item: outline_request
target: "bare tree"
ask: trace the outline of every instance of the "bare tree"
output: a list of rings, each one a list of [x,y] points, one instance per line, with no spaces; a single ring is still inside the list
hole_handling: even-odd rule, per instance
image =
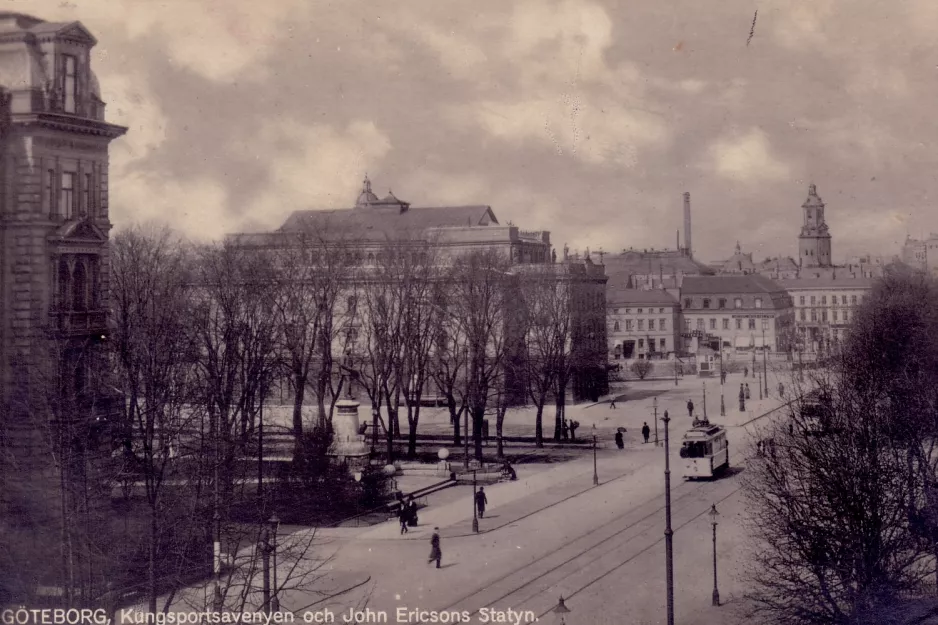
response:
[[[464,395],[459,390],[465,387],[464,380],[467,368],[468,345],[464,333],[464,327],[455,316],[458,307],[452,295],[441,289],[437,294],[437,307],[439,314],[432,354],[431,375],[437,389],[446,402],[453,431],[453,444],[457,446],[462,444],[461,426],[463,414],[467,408]]]
[[[543,447],[543,410],[551,391],[556,388],[559,373],[567,360],[570,337],[570,286],[556,274],[553,265],[543,265],[525,272],[521,290],[524,305],[523,342],[526,352],[520,359],[524,366],[528,393],[536,408],[535,431],[536,446]]]
[[[516,277],[508,273],[509,260],[496,251],[486,250],[466,254],[457,258],[453,264],[451,286],[458,309],[456,317],[467,345],[467,360],[464,393],[465,400],[472,422],[475,459],[481,460],[483,423],[491,394],[495,391],[495,383],[501,374],[509,342],[506,330],[506,323],[510,315],[516,313]]]
[[[157,580],[160,570],[161,536],[167,531],[163,524],[175,525],[181,520],[179,515],[190,511],[194,502],[174,507],[167,505],[169,497],[163,496],[168,480],[178,490],[181,482],[188,482],[184,467],[188,466],[180,456],[185,438],[198,431],[199,412],[195,395],[195,362],[185,325],[188,311],[187,275],[183,250],[170,231],[133,228],[119,233],[111,242],[111,272],[113,327],[110,343],[113,353],[112,365],[116,384],[124,396],[123,420],[121,424],[122,460],[131,480],[142,480],[148,515],[146,535],[149,609],[155,613],[158,594]]]
[[[323,429],[331,418],[332,408],[340,393],[334,388],[335,369],[334,344],[347,328],[349,313],[354,314],[354,310],[343,313],[341,299],[349,290],[353,269],[359,259],[353,242],[345,233],[323,222],[312,225],[301,231],[283,235],[286,245],[276,252],[277,292],[275,309],[278,323],[281,327],[282,349],[293,395],[293,411],[292,424],[294,435],[299,439],[303,431],[302,412],[308,386],[312,383],[317,404],[318,426]]]

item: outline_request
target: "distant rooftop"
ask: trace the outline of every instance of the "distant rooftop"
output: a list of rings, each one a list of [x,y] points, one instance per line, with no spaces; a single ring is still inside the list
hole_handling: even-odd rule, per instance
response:
[[[682,286],[682,294],[699,294],[730,293],[735,294],[758,293],[775,293],[785,290],[778,282],[757,274],[747,275],[692,276],[685,277]]]
[[[608,289],[606,297],[607,305],[616,304],[659,304],[665,306],[673,306],[678,304],[677,300],[670,294],[666,291],[660,289],[644,290],[616,287]]]
[[[796,279],[787,279],[778,281],[786,290],[797,289],[816,289],[833,288],[837,287],[842,288],[871,288],[873,284],[873,280],[869,278],[859,277],[860,278],[848,277],[837,278],[824,276],[820,278],[804,277]]]

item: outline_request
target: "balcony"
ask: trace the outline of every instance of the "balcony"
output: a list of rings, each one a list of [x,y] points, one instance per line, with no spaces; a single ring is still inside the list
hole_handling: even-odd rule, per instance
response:
[[[54,310],[50,312],[50,322],[53,330],[64,335],[72,336],[106,331],[107,311],[102,309],[84,311],[64,310]]]

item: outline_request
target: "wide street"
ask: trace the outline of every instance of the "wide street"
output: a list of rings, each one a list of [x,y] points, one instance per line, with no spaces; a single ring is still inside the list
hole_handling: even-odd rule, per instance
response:
[[[321,530],[322,556],[332,555],[323,584],[335,588],[362,585],[328,602],[311,593],[286,593],[280,601],[283,609],[297,612],[331,609],[339,618],[353,606],[388,613],[389,622],[430,622],[416,613],[397,621],[397,609],[470,612],[473,622],[485,622],[483,608],[495,609],[509,622],[522,622],[531,615],[546,623],[560,620],[550,612],[562,594],[570,611],[565,623],[665,623],[664,488],[664,448],[635,442],[643,420],[651,423],[652,397],[658,397],[659,417],[665,408],[671,413],[671,475],[676,623],[698,624],[740,622],[741,568],[745,543],[739,521],[742,508],[739,473],[750,450],[747,422],[779,406],[777,383],[770,372],[771,398],[758,402],[754,380],[735,373],[727,379],[727,417],[720,417],[719,379],[708,380],[707,412],[711,422],[727,425],[733,471],[710,482],[686,482],[681,478],[680,437],[689,426],[685,403],[690,397],[701,410],[702,381],[688,376],[677,386],[666,380],[629,383],[625,395],[640,399],[620,401],[614,411],[605,403],[572,407],[567,414],[585,424],[596,422],[603,444],[598,454],[599,487],[592,486],[593,464],[591,454],[547,469],[519,471],[519,481],[486,487],[490,506],[476,536],[471,533],[471,487],[452,488],[440,503],[420,512],[421,526],[401,537],[394,521],[370,528]],[[713,584],[711,525],[707,513],[714,502],[720,512],[717,547],[722,607],[710,607]],[[438,570],[426,563],[433,525],[441,527],[443,568]],[[629,429],[631,445],[619,452],[611,442],[613,430],[621,424]],[[735,396],[741,381],[750,382],[753,397],[742,414]],[[663,445],[662,423],[658,433]]]

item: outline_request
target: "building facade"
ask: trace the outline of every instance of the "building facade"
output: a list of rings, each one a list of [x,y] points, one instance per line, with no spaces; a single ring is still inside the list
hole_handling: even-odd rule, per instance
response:
[[[27,15],[6,12],[0,13],[0,218],[0,445],[0,481],[0,502],[5,535],[14,535],[24,528],[33,541],[14,544],[29,553],[12,555],[4,564],[24,558],[31,563],[30,580],[19,579],[20,571],[0,572],[11,596],[31,596],[30,584],[55,577],[55,570],[42,567],[63,557],[55,555],[66,500],[60,484],[78,484],[96,445],[98,427],[120,406],[102,383],[104,368],[102,342],[107,335],[109,201],[108,154],[110,142],[125,133],[126,128],[107,123],[98,83],[91,67],[91,51],[97,40],[80,22],[47,22]]]
[[[294,212],[275,232],[229,235],[229,241],[235,244],[271,249],[278,249],[301,245],[307,233],[336,242],[337,253],[345,255],[348,265],[356,267],[358,275],[364,277],[382,264],[382,257],[392,246],[395,253],[409,253],[417,263],[428,258],[445,265],[462,255],[477,251],[492,251],[504,258],[507,269],[506,283],[518,286],[529,276],[542,276],[545,271],[569,290],[571,341],[569,349],[574,370],[571,382],[574,399],[590,398],[605,393],[606,338],[605,333],[605,289],[607,280],[603,264],[594,262],[589,252],[582,258],[565,249],[560,259],[552,248],[548,231],[524,231],[515,225],[501,225],[491,207],[486,205],[426,207],[414,207],[390,194],[381,200],[373,193],[370,180],[366,177],[354,208],[334,210],[304,210]],[[335,346],[336,353],[355,348],[356,338]],[[349,324],[350,333],[357,334],[361,324],[353,320]],[[355,284],[349,284],[347,298],[354,298]],[[524,401],[523,393],[515,392],[514,400]]]
[[[835,349],[843,341],[856,313],[857,307],[861,305],[872,289],[873,283],[871,278],[835,278],[785,280],[780,282],[793,300],[795,316],[795,340],[792,345],[793,350],[817,354],[827,353]]]
[[[660,359],[672,357],[681,348],[680,335],[680,307],[676,298],[663,289],[646,290],[627,289],[611,289],[607,294],[606,308],[607,312],[606,327],[611,360]]]
[[[773,352],[787,352],[791,341],[794,318],[791,298],[781,285],[760,275],[706,276],[685,278],[681,293],[682,336],[685,352],[692,350],[695,341],[709,345],[715,343],[724,352],[750,352],[755,349],[766,349]]]
[[[938,233],[930,233],[925,239],[914,239],[908,236],[904,243],[901,251],[900,258],[903,263],[916,270],[929,273],[933,275],[938,275]]]

